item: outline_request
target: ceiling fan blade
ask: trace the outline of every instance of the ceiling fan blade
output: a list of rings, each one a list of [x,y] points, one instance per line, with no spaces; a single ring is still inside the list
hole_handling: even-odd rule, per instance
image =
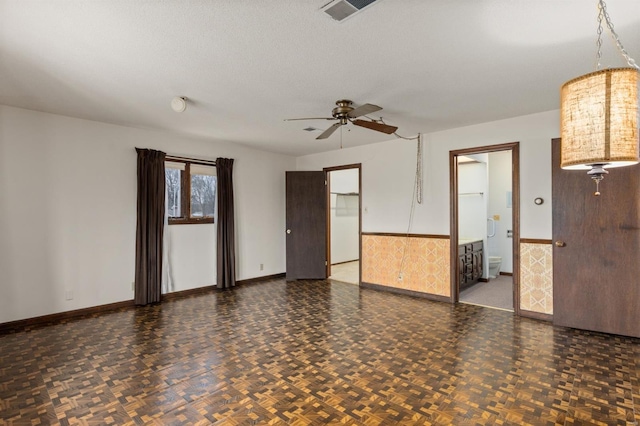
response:
[[[308,120],[336,120],[336,118],[332,117],[311,117],[309,118],[296,118],[284,119],[284,121],[289,121]]]
[[[354,118],[372,113],[380,110],[383,108],[376,105],[366,103],[354,109],[347,114],[349,118]]]
[[[363,120],[354,120],[351,122],[355,125],[363,127],[380,132],[388,134],[391,134],[397,131],[398,127],[376,122]]]
[[[341,123],[339,122],[334,124],[317,137],[316,139],[325,139],[327,138],[341,126]]]

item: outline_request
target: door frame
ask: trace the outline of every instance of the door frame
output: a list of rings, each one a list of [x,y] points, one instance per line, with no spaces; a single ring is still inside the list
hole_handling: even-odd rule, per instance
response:
[[[362,163],[355,163],[346,165],[322,168],[324,169],[326,180],[326,190],[327,226],[327,240],[326,245],[327,255],[327,278],[331,276],[331,228],[330,181],[330,172],[348,169],[358,169],[358,198],[359,202],[358,209],[358,240],[359,250],[358,254],[359,258],[359,268],[358,285],[360,285],[362,281]]]
[[[450,271],[451,293],[451,303],[459,303],[459,282],[458,241],[459,232],[458,225],[458,156],[506,151],[511,151],[512,155],[512,223],[513,239],[512,243],[513,257],[513,299],[514,313],[520,316],[520,281],[519,277],[520,263],[519,249],[520,241],[520,169],[519,142],[508,143],[455,150],[449,151],[450,189]]]

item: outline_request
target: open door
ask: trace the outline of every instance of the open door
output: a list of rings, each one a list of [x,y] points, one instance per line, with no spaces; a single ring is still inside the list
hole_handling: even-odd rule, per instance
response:
[[[568,171],[560,169],[560,139],[554,139],[552,147],[553,252],[553,322],[557,325],[629,336],[640,337],[640,263],[637,256],[640,251],[640,165],[612,169],[600,185],[601,196],[594,196],[595,185],[584,171]]]
[[[327,262],[327,277],[334,280],[359,285],[361,281],[361,195],[362,191],[361,178],[361,163],[324,168],[327,184]]]
[[[470,298],[467,293],[464,298],[464,302],[509,309],[520,316],[519,257],[520,233],[520,166],[519,141],[501,144],[476,147],[450,151],[450,222],[451,242],[450,246],[451,272],[451,301],[455,303],[461,301],[460,294],[463,280],[472,281],[488,281],[483,275],[483,268],[488,274],[491,270],[491,256],[489,244],[484,242],[488,226],[486,220],[489,216],[487,208],[482,206],[481,227],[483,235],[460,235],[460,200],[461,196],[479,199],[490,195],[492,187],[474,189],[473,192],[460,193],[459,178],[459,156],[466,156],[510,151],[510,172],[504,172],[500,179],[510,179],[511,199],[508,195],[509,190],[499,186],[494,190],[502,188],[505,192],[495,191],[494,194],[498,194],[499,204],[511,213],[511,238],[507,229],[501,229],[507,240],[502,243],[505,250],[509,250],[512,257],[510,283],[506,286],[506,292],[494,293],[495,288],[501,288],[506,282],[502,282],[501,287],[480,285],[480,300]],[[503,301],[505,294],[508,299],[503,303],[493,303],[496,297]],[[468,209],[471,213],[467,218],[473,216],[477,210]],[[483,204],[479,203],[468,203],[467,207]],[[496,210],[492,208],[492,215],[497,214]],[[489,207],[496,204],[488,203]],[[500,180],[494,178],[494,183]]]
[[[327,279],[326,261],[327,245],[327,219],[325,171],[301,171],[299,172],[286,172],[286,280],[309,279]]]

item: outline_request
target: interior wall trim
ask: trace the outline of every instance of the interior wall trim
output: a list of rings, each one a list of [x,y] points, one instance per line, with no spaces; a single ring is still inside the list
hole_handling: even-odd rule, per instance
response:
[[[538,320],[546,321],[551,322],[553,321],[553,316],[552,314],[548,314],[532,311],[520,309],[520,316]]]
[[[342,262],[332,263],[332,266],[339,265],[340,265],[357,261],[359,261],[359,259],[354,259],[345,261]]]
[[[520,243],[536,244],[552,244],[552,240],[550,239],[537,239],[521,238],[520,241]]]
[[[163,294],[163,301],[168,300],[190,297],[191,296],[203,294],[221,290],[216,287],[216,285],[210,285],[208,286],[200,287],[191,289],[174,292]],[[249,284],[258,282],[267,281],[275,279],[280,279],[285,277],[285,273],[275,274],[266,276],[262,276],[249,279],[241,280],[236,281],[236,286]]]
[[[376,236],[404,237],[417,238],[445,239],[450,239],[450,235],[428,234],[418,234],[396,233],[370,232],[362,232],[361,235]]]
[[[366,288],[378,291],[382,291],[400,294],[415,297],[422,298],[445,303],[450,304],[450,299],[449,297],[415,291],[393,287],[383,285],[364,282],[361,282],[360,286]]]
[[[275,274],[247,279],[235,281],[237,285],[247,284],[278,279],[284,278],[286,275],[285,271],[281,273]]]
[[[101,315],[107,313],[131,309],[135,308],[134,299],[92,307],[18,320],[4,323],[0,323],[0,335],[4,335],[29,330],[35,328],[63,323],[69,320],[82,317]],[[214,284],[208,286],[162,294],[162,301],[166,301],[183,298],[213,292],[218,290]],[[236,285],[248,284],[276,279],[280,279],[285,277],[285,273],[281,273],[271,275],[236,281]]]
[[[350,169],[358,168],[359,170],[361,167],[361,163],[352,163],[354,164],[349,164],[345,165],[328,167],[323,168],[323,171],[327,172],[332,171]]]
[[[13,321],[0,324],[0,335],[9,334],[22,331],[27,331],[34,328],[62,323],[72,319],[88,316],[94,316],[109,312],[121,311],[135,308],[134,299],[124,301],[76,310],[62,312],[41,316]]]

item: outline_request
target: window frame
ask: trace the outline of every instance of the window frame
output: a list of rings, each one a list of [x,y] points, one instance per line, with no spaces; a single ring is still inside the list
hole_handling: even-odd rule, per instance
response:
[[[166,162],[183,163],[185,166],[184,170],[180,170],[180,211],[182,215],[181,217],[168,217],[168,224],[171,225],[196,224],[210,224],[215,223],[215,215],[210,217],[191,217],[191,165],[194,164],[208,166],[216,168],[214,164],[208,163],[178,159],[166,159]],[[217,205],[218,200],[216,187],[215,195],[215,205]],[[216,177],[216,185],[217,187],[217,175]]]

